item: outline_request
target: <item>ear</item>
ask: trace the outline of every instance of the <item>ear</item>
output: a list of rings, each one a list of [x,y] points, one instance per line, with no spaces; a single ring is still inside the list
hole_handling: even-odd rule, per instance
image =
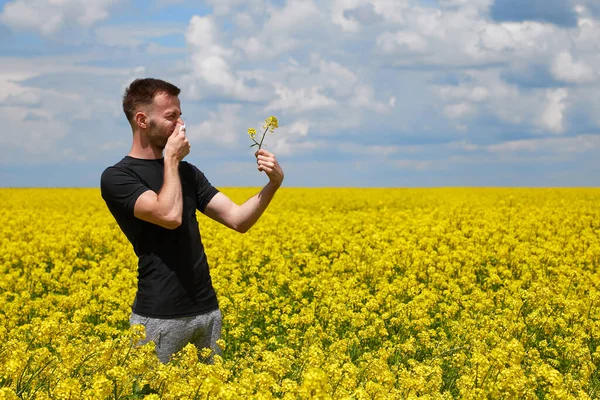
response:
[[[148,128],[148,116],[143,112],[137,112],[134,117],[135,122],[140,128],[144,129]]]

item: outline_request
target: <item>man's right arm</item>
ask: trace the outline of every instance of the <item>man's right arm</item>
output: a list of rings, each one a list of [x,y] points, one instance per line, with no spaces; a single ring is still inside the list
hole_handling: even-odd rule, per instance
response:
[[[190,146],[183,129],[180,129],[180,125],[177,125],[175,132],[169,138],[165,147],[164,168],[163,184],[158,194],[150,190],[146,191],[138,197],[134,206],[134,216],[142,220],[158,225],[167,229],[175,229],[180,226],[182,222],[183,202],[181,183],[179,172],[179,163],[190,152]]]
[[[178,170],[179,160],[165,158],[164,167],[164,180],[161,189],[158,194],[151,190],[148,190],[139,196],[135,203],[134,210],[134,216],[139,219],[158,225],[167,229],[175,229],[181,225],[182,221],[182,213],[183,205],[181,183]]]

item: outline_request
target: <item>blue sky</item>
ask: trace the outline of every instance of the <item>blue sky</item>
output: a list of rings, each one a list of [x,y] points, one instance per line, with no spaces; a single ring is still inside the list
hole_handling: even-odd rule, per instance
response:
[[[132,134],[121,108],[121,93],[137,77],[158,77],[180,86],[182,109],[193,151],[185,159],[198,166],[215,186],[262,186],[267,178],[257,171],[246,130],[272,114],[278,117],[281,127],[265,139],[268,149],[276,154],[286,174],[286,187],[545,186],[598,186],[600,182],[600,51],[600,6],[592,0],[147,0],[16,0],[0,2],[0,116],[4,124],[0,136],[0,187],[43,186],[98,187],[100,173],[129,152]]]

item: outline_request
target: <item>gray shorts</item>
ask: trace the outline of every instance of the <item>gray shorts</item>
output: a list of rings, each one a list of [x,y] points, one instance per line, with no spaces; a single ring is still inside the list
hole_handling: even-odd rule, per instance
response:
[[[221,351],[216,342],[220,337],[222,324],[222,315],[219,308],[210,312],[196,316],[184,317],[169,319],[165,319],[145,317],[132,313],[130,319],[130,325],[143,325],[146,330],[146,339],[137,344],[142,345],[150,341],[154,341],[158,358],[162,363],[166,363],[170,360],[171,356],[182,349],[189,343],[193,343],[198,349],[200,361],[212,363],[212,355],[206,359],[200,358],[200,351],[204,348],[210,348],[214,354],[221,355]]]

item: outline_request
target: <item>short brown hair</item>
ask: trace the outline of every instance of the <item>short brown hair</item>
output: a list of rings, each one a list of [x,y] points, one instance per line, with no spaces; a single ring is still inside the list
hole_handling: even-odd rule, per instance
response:
[[[133,123],[133,118],[140,106],[149,106],[153,103],[155,95],[163,92],[174,96],[178,96],[180,92],[180,89],[174,85],[163,80],[151,78],[135,79],[125,91],[123,98],[123,109],[126,116],[130,123]]]

